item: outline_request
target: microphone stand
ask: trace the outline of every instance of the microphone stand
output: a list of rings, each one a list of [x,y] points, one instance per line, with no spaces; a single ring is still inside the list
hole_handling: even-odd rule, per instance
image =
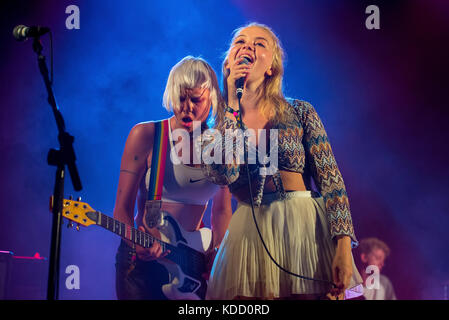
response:
[[[47,294],[47,300],[57,300],[59,292],[59,275],[61,232],[64,187],[65,167],[67,165],[75,191],[83,189],[75,162],[76,159],[73,147],[74,137],[69,134],[65,131],[65,124],[61,113],[57,105],[45,60],[45,56],[42,53],[43,47],[39,37],[34,37],[33,48],[38,57],[38,63],[39,69],[43,77],[48,95],[48,102],[52,108],[58,130],[58,138],[60,146],[59,150],[51,149],[48,154],[47,159],[48,164],[57,167],[53,195],[51,201],[51,206],[53,215],[52,226],[50,255],[48,281]]]

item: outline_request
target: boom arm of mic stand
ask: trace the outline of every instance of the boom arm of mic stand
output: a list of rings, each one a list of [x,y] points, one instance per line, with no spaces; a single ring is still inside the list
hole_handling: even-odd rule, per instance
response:
[[[39,38],[35,38],[33,44],[33,49],[38,55],[38,60],[39,68],[44,80],[48,95],[48,101],[52,109],[56,122],[59,133],[58,138],[60,145],[60,150],[63,155],[64,165],[68,166],[69,171],[73,185],[75,191],[80,191],[82,188],[81,182],[75,162],[76,158],[74,149],[73,147],[74,137],[69,134],[65,131],[65,125],[63,117],[57,105],[52,86],[48,74],[48,69],[45,62],[45,56],[41,55],[42,47]]]
[[[60,146],[59,150],[50,149],[47,160],[49,164],[57,167],[53,197],[53,206],[52,210],[53,214],[51,242],[47,293],[47,300],[57,300],[59,288],[59,273],[60,251],[62,215],[64,187],[65,167],[67,165],[75,191],[83,189],[75,162],[76,159],[73,147],[74,137],[69,134],[65,131],[65,124],[56,102],[48,72],[48,69],[45,62],[45,57],[41,53],[43,48],[39,38],[35,36],[33,44],[33,50],[37,53],[39,69],[43,77],[48,95],[48,102],[52,108],[59,133],[58,138]]]

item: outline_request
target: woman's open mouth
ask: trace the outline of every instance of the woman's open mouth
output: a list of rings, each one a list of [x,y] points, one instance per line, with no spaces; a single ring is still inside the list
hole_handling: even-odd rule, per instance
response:
[[[188,127],[192,126],[193,122],[193,119],[190,117],[184,117],[180,120],[182,120],[184,126]]]
[[[242,57],[247,61],[243,63],[246,64],[250,66],[253,64],[255,59],[251,55],[244,53],[246,54],[242,54],[237,58],[242,58]]]

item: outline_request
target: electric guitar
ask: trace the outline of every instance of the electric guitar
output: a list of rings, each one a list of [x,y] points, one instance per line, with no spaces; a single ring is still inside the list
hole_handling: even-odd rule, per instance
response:
[[[77,229],[81,225],[86,227],[94,224],[102,227],[142,247],[147,248],[151,246],[154,242],[158,242],[161,246],[163,252],[170,250],[169,255],[157,260],[166,267],[170,275],[170,282],[162,287],[163,294],[169,299],[198,300],[205,298],[207,287],[207,282],[201,275],[206,272],[206,262],[205,253],[209,247],[212,239],[212,233],[210,229],[206,228],[202,228],[196,231],[192,232],[185,231],[172,216],[165,212],[161,212],[161,224],[158,228],[160,239],[151,234],[132,227],[93,209],[86,203],[79,201],[64,199],[63,204],[62,217],[63,217],[78,224]]]

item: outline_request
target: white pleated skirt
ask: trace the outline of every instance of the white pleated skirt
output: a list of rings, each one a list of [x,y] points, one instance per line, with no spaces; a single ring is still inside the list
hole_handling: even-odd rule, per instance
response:
[[[232,299],[240,296],[258,298],[286,298],[299,294],[312,294],[323,295],[331,289],[332,285],[328,282],[305,280],[291,275],[278,268],[269,257],[264,248],[255,226],[250,205],[240,201],[238,207],[233,215],[214,262],[208,285],[207,298],[216,300],[223,299]],[[284,268],[294,273],[311,278],[332,281],[332,272],[331,267],[336,248],[336,242],[331,239],[329,224],[326,216],[324,203],[322,198],[313,198],[310,191],[288,192],[287,200],[278,200],[255,208],[255,216],[264,241],[273,258]],[[353,262],[353,275],[349,288],[359,285],[363,282]]]

